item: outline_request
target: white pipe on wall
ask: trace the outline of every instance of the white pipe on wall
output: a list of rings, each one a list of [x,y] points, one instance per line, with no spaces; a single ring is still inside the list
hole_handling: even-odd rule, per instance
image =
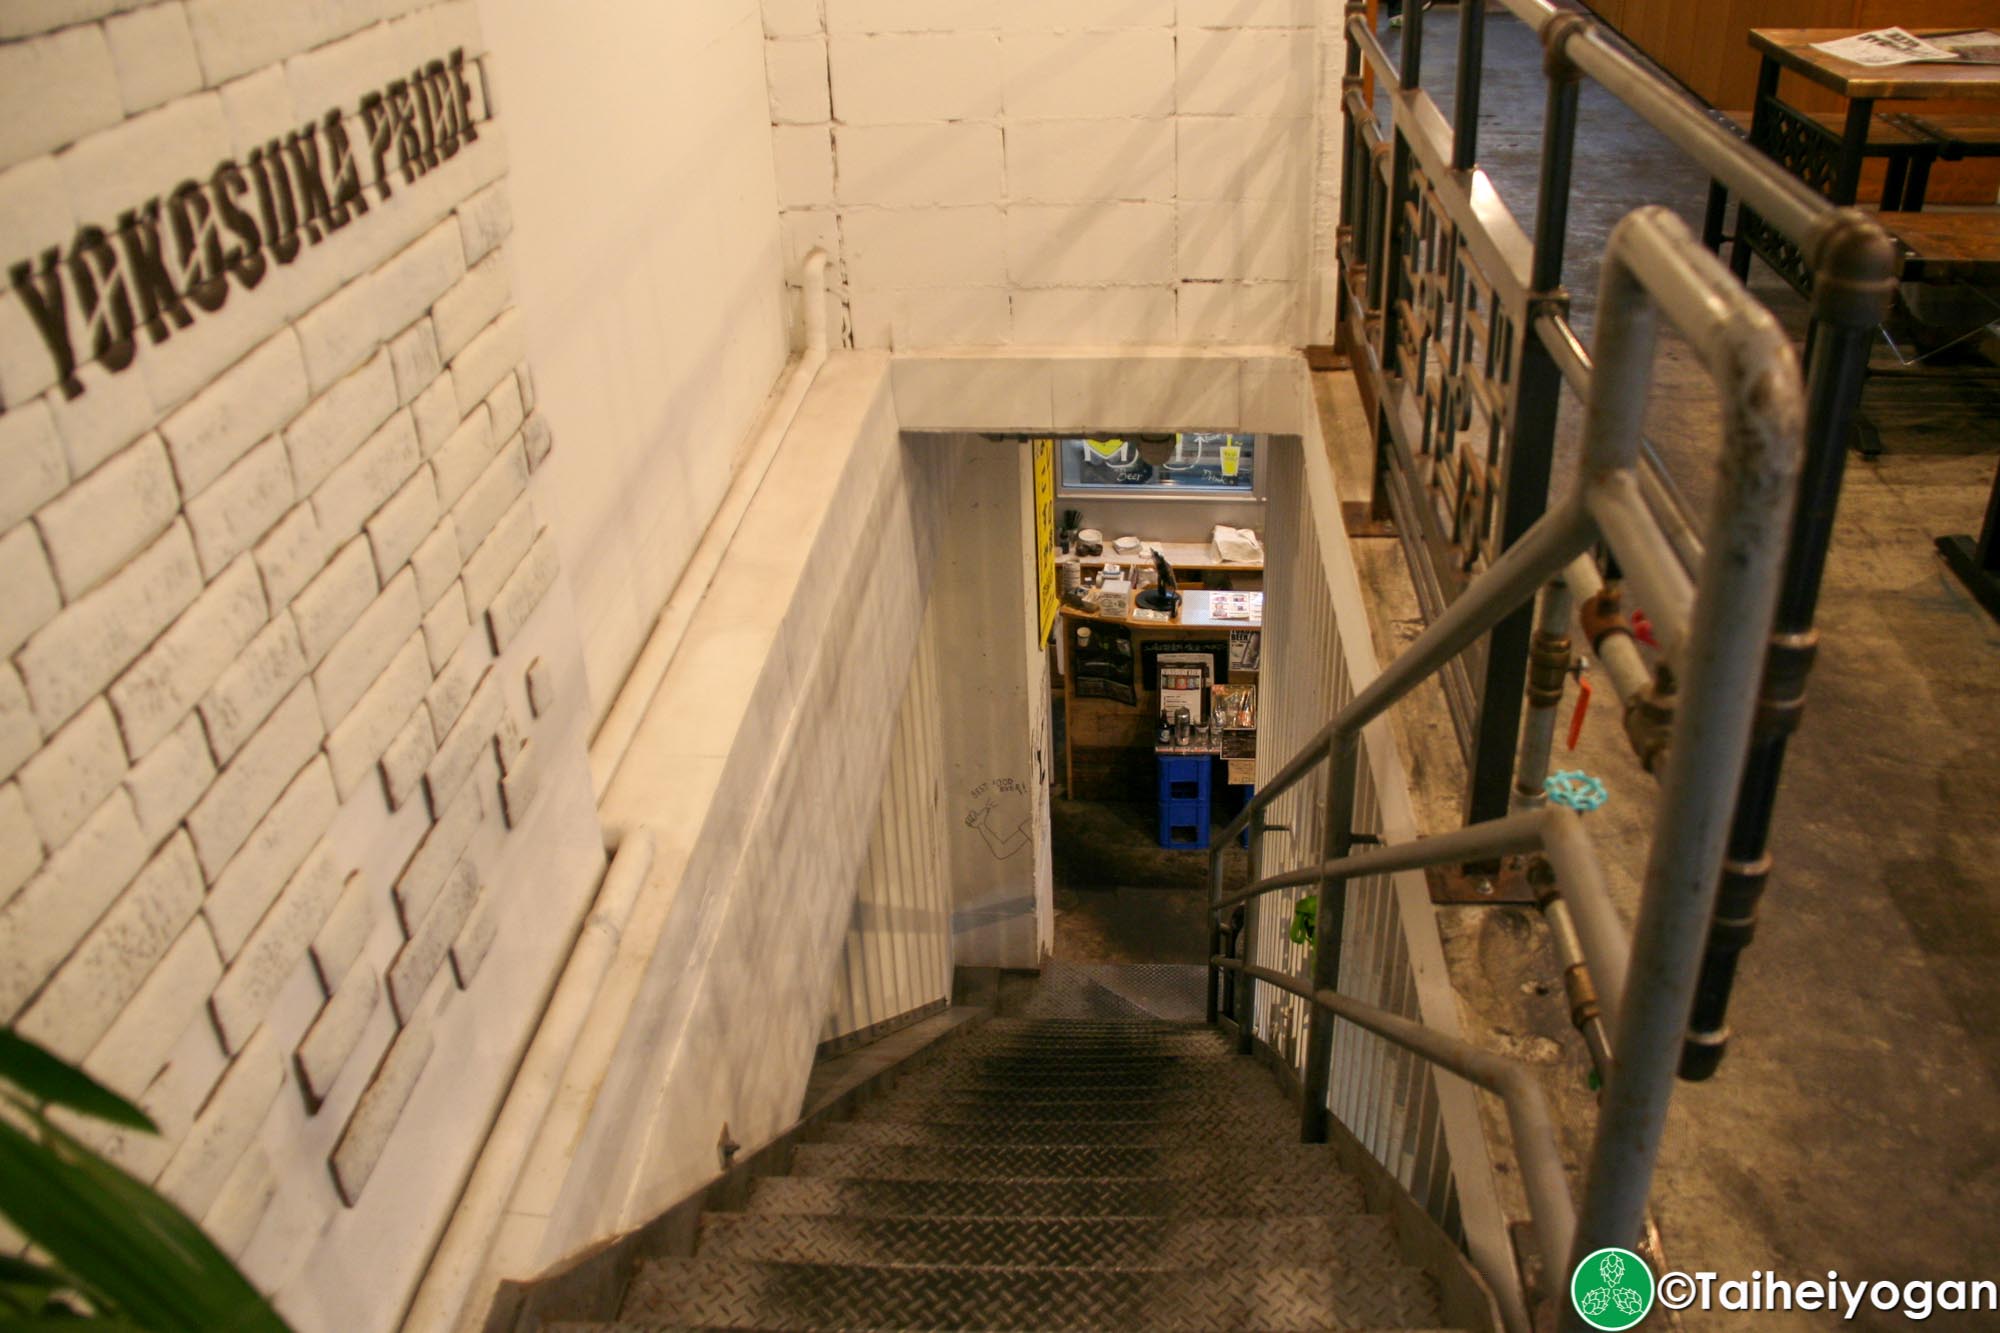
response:
[[[594,794],[601,800],[637,733],[640,724],[748,508],[828,354],[825,251],[816,248],[805,257],[801,271],[806,346],[676,586],[592,742],[589,757]],[[606,829],[607,840],[615,847],[623,829]]]

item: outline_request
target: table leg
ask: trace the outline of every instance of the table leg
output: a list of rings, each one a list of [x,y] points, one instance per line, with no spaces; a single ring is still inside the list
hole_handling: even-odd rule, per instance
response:
[[[1857,98],[1849,101],[1840,153],[1829,193],[1834,204],[1846,206],[1856,203],[1861,172],[1873,110],[1874,98]]]
[[[1996,475],[1979,537],[1957,535],[1937,538],[1936,545],[1952,571],[1990,614],[2000,620],[2000,471]]]
[[[1702,244],[1713,252],[1719,253],[1724,236],[1724,225],[1728,200],[1728,189],[1721,182],[1712,180],[1709,190],[1703,227]]]
[[[1765,54],[1761,61],[1750,132],[1750,145],[1769,155],[1771,113],[1769,108],[1776,97],[1782,69],[1771,55]],[[1739,280],[1747,280],[1752,252],[1748,238],[1752,215],[1746,204],[1739,203],[1736,232],[1730,256],[1730,267]],[[1711,193],[1710,208],[1715,207],[1715,199]]]

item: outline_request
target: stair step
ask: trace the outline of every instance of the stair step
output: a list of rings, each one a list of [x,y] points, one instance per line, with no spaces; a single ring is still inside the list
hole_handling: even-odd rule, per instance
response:
[[[859,1143],[818,1143],[798,1146],[790,1169],[795,1176],[856,1179],[955,1180],[1071,1177],[1132,1180],[1330,1174],[1345,1179],[1331,1147],[1279,1141],[1268,1145],[1180,1145],[1167,1147],[1099,1146],[894,1146]]]
[[[1390,1218],[1368,1215],[1215,1220],[1158,1218],[1039,1219],[866,1217],[710,1213],[704,1218],[697,1258],[892,1267],[1063,1268],[1162,1272],[1230,1266],[1269,1267],[1328,1265],[1338,1269],[1390,1269],[1404,1265]]]
[[[1150,1047],[1162,1049],[1229,1050],[1229,1040],[1218,1031],[1210,1029],[1148,1029],[1130,1024],[1122,1029],[1108,1028],[1097,1030],[994,1030],[989,1026],[966,1035],[960,1040],[971,1046],[1015,1046],[1025,1048],[1103,1048]]]
[[[991,1018],[980,1024],[976,1031],[981,1033],[1006,1032],[1082,1031],[1115,1033],[1139,1031],[1190,1032],[1206,1032],[1213,1031],[1207,1024],[1198,1022],[1179,1022],[1163,1019],[1040,1018],[1002,1015]]]
[[[621,1319],[629,1323],[659,1321],[719,1328],[803,1327],[888,1329],[903,1328],[1214,1330],[1222,1327],[1285,1330],[1406,1326],[1438,1322],[1437,1300],[1427,1279],[1404,1268],[1363,1272],[1299,1266],[1173,1273],[1058,1269],[1022,1270],[972,1267],[891,1268],[696,1259],[659,1260],[645,1266],[627,1297]]]
[[[1027,1093],[1001,1085],[949,1089],[912,1085],[875,1098],[867,1107],[989,1107],[1003,1102],[1016,1107],[1111,1107],[1115,1105],[1167,1107],[1212,1101],[1229,1105],[1292,1105],[1266,1080],[1263,1085],[1219,1083],[1212,1085],[1178,1085],[1167,1083],[1153,1087],[1135,1087],[1129,1083],[1108,1083],[1080,1091],[1074,1087],[1036,1087]]]
[[[1053,1063],[1072,1064],[1188,1063],[1196,1065],[1226,1063],[1239,1058],[1231,1050],[1207,1045],[1189,1045],[1178,1047],[1149,1043],[1072,1045],[1059,1043],[1033,1044],[1011,1042],[987,1044],[968,1044],[960,1050],[944,1053],[940,1066],[992,1061],[1013,1064]]]
[[[986,1119],[999,1115],[1022,1119],[1183,1119],[1203,1113],[1219,1115],[1292,1116],[1291,1105],[1274,1090],[1232,1089],[1203,1093],[1176,1092],[1144,1097],[1057,1096],[1052,1093],[1024,1098],[995,1091],[974,1095],[941,1096],[927,1091],[895,1095],[867,1103],[859,1118],[880,1119],[928,1120],[939,1123]]]
[[[899,1090],[919,1086],[955,1093],[1000,1089],[1036,1093],[1054,1090],[1072,1090],[1080,1096],[1095,1096],[1098,1089],[1142,1090],[1147,1092],[1228,1087],[1275,1088],[1269,1071],[1250,1065],[1220,1065],[1156,1071],[1125,1071],[1087,1070],[1067,1075],[1045,1071],[1016,1076],[982,1071],[975,1067],[957,1071],[941,1071],[937,1077],[899,1080]]]
[[[1295,1120],[1275,1114],[1268,1117],[1211,1115],[1198,1118],[1077,1121],[1071,1120],[1042,1121],[995,1118],[985,1123],[936,1124],[893,1120],[861,1120],[828,1126],[826,1141],[918,1146],[929,1145],[1039,1144],[1169,1146],[1193,1142],[1240,1142],[1254,1145],[1280,1142],[1297,1128]]]
[[[1268,1173],[1230,1177],[1128,1179],[1109,1177],[863,1179],[799,1176],[761,1179],[754,1185],[748,1203],[749,1212],[863,1216],[976,1217],[1258,1217],[1367,1212],[1360,1186],[1350,1177],[1322,1172]]]

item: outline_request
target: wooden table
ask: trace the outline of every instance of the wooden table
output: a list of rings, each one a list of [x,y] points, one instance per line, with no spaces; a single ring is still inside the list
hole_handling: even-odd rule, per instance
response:
[[[2000,101],[2000,66],[1918,63],[1881,67],[1859,65],[1815,49],[1813,44],[1853,35],[1854,29],[1752,29],[1748,41],[1762,56],[1749,141],[1838,205],[1856,204],[1863,160],[1870,152],[1877,100],[1948,99]],[[1810,274],[1796,248],[1749,209],[1740,207],[1730,264],[1739,277],[1746,277],[1753,251],[1802,293],[1810,291]],[[1899,174],[1894,157],[1883,207],[1908,212],[1922,209],[1930,161],[1964,151],[1964,145],[1938,138],[1944,119],[1928,122],[1905,116],[1892,120],[1893,136],[1914,134],[1937,141],[1934,153],[1910,157]],[[1847,99],[1847,109],[1838,135],[1820,119],[1785,102],[1779,94],[1781,76],[1788,71]],[[1727,190],[1717,182],[1711,188],[1704,238],[1713,250],[1720,247]]]

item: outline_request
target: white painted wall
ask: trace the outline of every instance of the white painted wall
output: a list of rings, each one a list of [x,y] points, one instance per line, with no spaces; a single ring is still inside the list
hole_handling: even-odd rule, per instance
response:
[[[921,437],[928,448],[957,450],[966,459],[950,503],[950,540],[942,551],[932,602],[933,626],[947,663],[938,698],[945,729],[946,837],[954,907],[954,954],[958,965],[1034,968],[1054,942],[1048,803],[1049,713],[1046,658],[1037,633],[1030,450],[1019,442],[947,435]]]
[[[1326,338],[1311,277],[1338,177],[1336,117],[1329,149],[1315,123],[1326,77],[1337,83],[1339,50],[1322,36],[1337,27],[1340,5],[1333,0],[763,0],[775,155],[788,255],[823,245],[834,258],[837,309],[857,347],[1150,344],[1294,344]]]
[[[757,0],[707,0],[684,4],[551,4],[544,0],[479,0],[492,43],[496,97],[505,103],[510,128],[520,298],[545,408],[567,440],[583,442],[554,465],[550,513],[582,618],[592,717],[601,719],[729,481],[736,456],[787,356],[781,262]]]
[[[549,1263],[652,1216],[715,1173],[721,1128],[752,1149],[780,1133],[797,1116],[870,842],[944,524],[956,454],[907,447],[896,428],[886,356],[852,353],[829,360],[803,404],[602,804],[609,828],[654,827],[659,849],[633,920],[660,920],[657,931],[631,943],[646,961],[627,1012],[606,1020],[622,1029],[601,1079],[591,1079],[579,1129],[568,1130],[559,1179],[532,1200],[516,1199],[514,1224],[540,1240],[527,1262]]]
[[[953,988],[952,895],[946,847],[949,829],[943,777],[944,722],[939,705],[941,667],[932,618],[928,616],[912,647],[915,657],[899,713],[872,837],[836,973],[821,1043],[853,1035],[948,1000]]]

